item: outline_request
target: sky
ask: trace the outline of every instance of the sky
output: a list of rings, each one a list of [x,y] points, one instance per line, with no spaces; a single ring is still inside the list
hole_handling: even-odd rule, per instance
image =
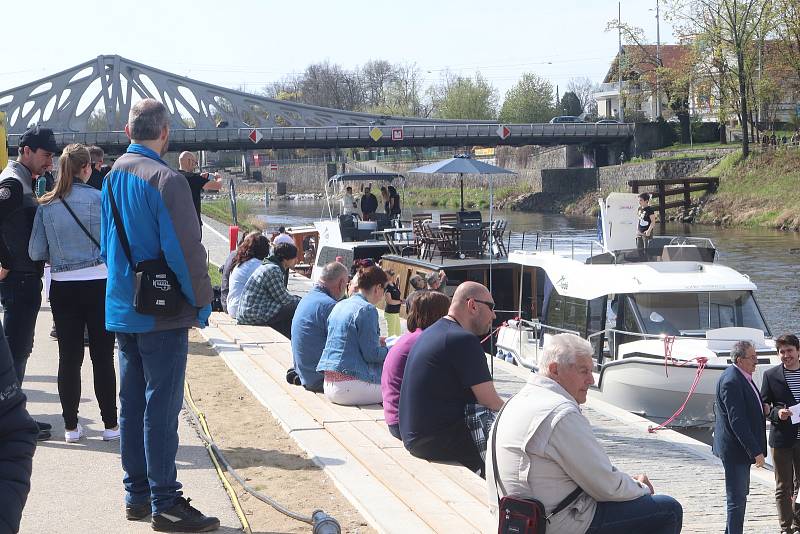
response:
[[[6,9],[9,18],[3,21],[3,39],[10,45],[0,67],[0,92],[39,79],[102,55],[118,55],[157,68],[213,84],[254,92],[290,74],[302,72],[309,64],[328,60],[350,70],[372,59],[384,59],[394,63],[417,64],[427,85],[437,82],[445,70],[471,77],[478,71],[498,89],[500,100],[523,73],[533,72],[548,79],[563,92],[570,79],[584,76],[601,83],[617,50],[617,33],[605,31],[606,23],[617,16],[617,0],[403,0],[388,2],[357,0],[278,1],[254,0],[140,0],[133,2],[78,0],[69,1],[37,0],[35,10],[49,15],[38,19],[29,12],[18,20]],[[655,0],[622,0],[622,21],[644,28],[649,41],[656,42]],[[675,43],[670,23],[664,20],[662,8],[661,43]]]

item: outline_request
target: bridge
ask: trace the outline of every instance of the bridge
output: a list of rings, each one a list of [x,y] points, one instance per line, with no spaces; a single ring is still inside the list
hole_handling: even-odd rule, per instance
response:
[[[380,115],[333,109],[274,99],[225,88],[174,74],[114,55],[102,56],[58,73],[0,93],[0,110],[7,113],[10,151],[15,152],[21,134],[31,125],[36,123],[54,129],[59,147],[74,142],[99,145],[110,153],[121,153],[129,143],[123,131],[131,105],[142,98],[156,98],[168,108],[171,129],[170,146],[172,150],[246,150],[276,148],[329,148],[370,147],[539,145],[572,144],[607,145],[631,140],[635,130],[633,124],[500,124],[490,121],[464,121]]]

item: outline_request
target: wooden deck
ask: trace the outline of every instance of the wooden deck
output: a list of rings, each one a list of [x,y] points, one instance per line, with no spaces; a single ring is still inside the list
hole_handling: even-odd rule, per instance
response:
[[[485,481],[461,466],[434,463],[413,458],[386,429],[381,406],[347,407],[332,404],[324,397],[285,382],[285,371],[292,365],[290,342],[269,328],[237,325],[225,314],[214,313],[211,320],[212,326],[201,331],[240,379],[318,465],[322,466],[343,493],[378,531],[387,533],[446,532],[494,532],[497,528],[488,511]],[[684,506],[684,533],[724,532],[725,516],[724,474],[720,462],[711,455],[710,447],[672,431],[648,434],[650,422],[591,397],[583,409],[599,439],[616,466],[630,474],[646,472],[658,492],[675,496]],[[745,532],[760,533],[778,532],[774,500],[774,481],[771,471],[753,469]],[[495,382],[502,396],[507,397],[520,389],[529,371],[494,359]]]

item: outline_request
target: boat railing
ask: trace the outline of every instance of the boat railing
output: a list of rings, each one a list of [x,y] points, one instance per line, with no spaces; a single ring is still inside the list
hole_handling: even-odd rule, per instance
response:
[[[703,337],[678,335],[674,336],[669,336],[665,334],[653,334],[627,331],[615,328],[608,328],[591,333],[587,336],[583,336],[579,331],[552,326],[537,320],[532,321],[518,318],[517,322],[523,326],[529,328],[534,334],[533,340],[538,343],[540,339],[540,332],[547,331],[553,331],[559,333],[569,333],[583,337],[591,343],[594,339],[603,339],[602,335],[608,339],[613,338],[616,346],[616,335],[627,336],[640,338],[642,340],[659,340],[663,341],[669,338],[673,341],[682,340],[705,341],[709,338]],[[712,338],[713,342],[734,343],[743,340],[740,338]]]

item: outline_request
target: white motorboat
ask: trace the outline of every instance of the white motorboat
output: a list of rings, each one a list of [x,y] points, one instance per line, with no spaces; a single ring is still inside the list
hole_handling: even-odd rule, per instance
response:
[[[563,332],[575,333],[590,341],[594,349],[596,389],[604,400],[660,423],[670,417],[684,402],[703,362],[704,368],[693,393],[679,417],[670,424],[677,426],[710,426],[714,420],[713,408],[716,382],[730,362],[730,351],[735,341],[748,340],[755,345],[759,359],[754,378],[759,387],[764,370],[779,363],[771,333],[753,295],[756,287],[748,276],[714,262],[716,252],[710,240],[656,236],[642,249],[636,248],[637,194],[613,193],[601,202],[602,242],[549,239],[541,240],[537,251],[517,251],[509,254],[509,261],[523,266],[521,277],[533,288],[530,300],[520,307],[520,319],[508,321],[498,334],[497,348],[500,356],[512,356],[517,363],[537,371],[541,352],[551,336]]]

